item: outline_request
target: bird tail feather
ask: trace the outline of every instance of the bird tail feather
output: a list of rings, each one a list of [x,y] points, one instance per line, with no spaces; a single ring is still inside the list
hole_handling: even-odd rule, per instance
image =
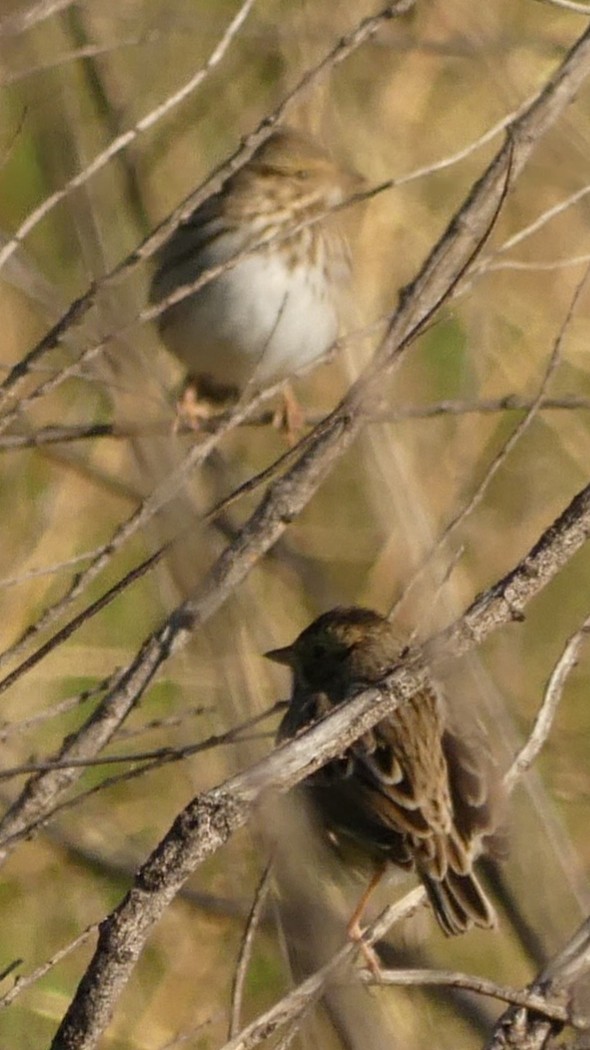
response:
[[[441,881],[427,875],[423,876],[425,886],[439,925],[447,935],[456,935],[464,932],[475,926],[485,928],[491,928],[497,925],[496,914],[474,873],[461,874],[449,869]]]

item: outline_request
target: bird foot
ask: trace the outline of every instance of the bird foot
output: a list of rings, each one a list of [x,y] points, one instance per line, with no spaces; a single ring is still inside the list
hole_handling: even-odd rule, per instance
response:
[[[347,928],[347,935],[350,940],[357,945],[366,963],[368,969],[375,978],[381,978],[381,963],[378,955],[375,949],[365,939],[359,923],[356,919],[350,923]]]
[[[238,391],[234,387],[217,382],[207,375],[188,375],[184,383],[180,395],[176,403],[176,418],[174,426],[174,433],[186,427],[196,432],[206,430],[208,421],[220,416],[235,403],[238,397]]]

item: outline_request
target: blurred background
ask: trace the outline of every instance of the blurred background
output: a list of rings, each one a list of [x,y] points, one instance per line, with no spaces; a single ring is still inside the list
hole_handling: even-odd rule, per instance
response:
[[[546,395],[566,401],[538,412],[458,528],[439,544],[447,525],[469,502],[525,412],[498,399],[534,399],[588,258],[590,115],[585,91],[541,144],[508,200],[471,278],[413,347],[384,393],[384,416],[370,425],[281,541],[182,652],[170,659],[108,750],[114,756],[185,746],[227,731],[288,695],[288,676],[262,659],[263,651],[287,643],[316,615],[336,604],[359,603],[394,614],[402,632],[422,639],[449,622],[483,589],[509,570],[589,478],[589,408],[566,403],[570,396],[590,399],[587,290],[579,300]],[[20,409],[0,441],[0,633],[3,676],[164,541],[184,533],[167,558],[14,682],[1,698],[3,768],[49,759],[92,710],[105,678],[125,666],[145,638],[197,584],[261,495],[242,500],[214,526],[200,520],[215,500],[285,452],[284,437],[269,427],[243,427],[229,436],[171,506],[125,543],[74,603],[16,654],[13,647],[199,438],[174,431],[175,401],[183,370],[159,342],[154,326],[136,324],[151,273],[147,264],[107,287],[94,309],[61,345],[39,359],[19,393]],[[297,386],[310,420],[329,412],[373,351],[388,314],[501,141],[501,135],[441,170],[405,179],[464,149],[517,109],[542,85],[586,25],[578,15],[536,2],[434,0],[389,23],[306,94],[288,117],[375,185],[392,178],[403,183],[378,195],[354,215],[355,296],[348,327],[371,329]],[[90,284],[119,264],[239,143],[330,48],[375,8],[364,1],[257,0],[220,62],[194,92],[47,213],[0,271],[1,368],[8,372]],[[81,0],[31,25],[23,16],[40,5],[4,0],[0,17],[0,246],[36,208],[203,67],[239,8],[235,0]],[[238,740],[132,777],[138,761],[84,771],[45,825],[9,852],[0,882],[1,970],[22,959],[15,973],[28,974],[117,904],[139,865],[192,796],[269,751],[277,714]],[[517,987],[527,982],[576,927],[590,904],[588,653],[583,650],[542,757],[510,801],[510,858],[486,870],[500,914],[500,929],[445,941],[425,908],[383,950],[388,962],[465,969]],[[199,870],[157,928],[118,1009],[105,1044],[118,1050],[221,1046],[226,1039],[233,971],[248,913],[271,846],[261,822],[239,833]],[[547,680],[566,640],[590,613],[590,552],[583,550],[530,608],[525,621],[500,631],[444,681],[450,703],[488,723],[504,769],[528,734]],[[273,817],[281,880],[267,900],[247,976],[242,1019],[252,1019],[339,945],[358,889],[309,846],[306,829],[289,832],[290,849],[281,848],[288,817]],[[501,1007],[475,997],[388,988],[375,992],[358,987],[333,992],[297,1037],[301,1046],[477,1047]],[[48,1044],[92,952],[86,943],[0,1011],[0,1044],[25,1049]],[[29,395],[109,331],[118,334],[60,385],[29,402]],[[24,774],[2,780],[0,798],[7,808],[27,784]],[[384,887],[381,904],[413,885],[408,877]],[[33,437],[49,425],[73,429],[44,444]],[[118,430],[70,440],[92,423]],[[456,410],[427,415],[440,402],[452,402]],[[438,542],[424,572],[413,578]]]

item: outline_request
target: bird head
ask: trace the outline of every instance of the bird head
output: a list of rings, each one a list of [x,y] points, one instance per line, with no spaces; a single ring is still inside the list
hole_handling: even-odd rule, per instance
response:
[[[338,607],[320,616],[298,636],[292,644],[266,653],[267,658],[292,668],[295,685],[314,691],[324,691],[336,698],[344,695],[357,682],[373,682],[379,680],[395,662],[402,647],[388,620],[371,610],[359,607],[342,608]]]

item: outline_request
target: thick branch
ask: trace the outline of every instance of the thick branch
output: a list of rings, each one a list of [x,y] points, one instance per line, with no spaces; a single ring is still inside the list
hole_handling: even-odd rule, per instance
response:
[[[512,593],[520,611],[538,593],[583,544],[590,532],[590,486],[585,488],[510,574],[476,600],[458,623],[421,650],[412,653],[384,679],[379,688],[366,689],[297,738],[274,750],[268,757],[219,786],[193,800],[178,817],[164,839],[141,868],[131,890],[113,914],[102,924],[97,950],[56,1037],[53,1050],[85,1050],[95,1045],[130,975],[150,931],[187,878],[204,859],[220,848],[237,829],[247,822],[259,797],[270,788],[284,792],[336,755],[422,687],[427,674],[423,661],[424,654],[438,655],[444,645],[453,654],[462,653],[484,639],[495,628],[514,619],[514,608],[505,596]]]
[[[63,748],[59,758],[89,758],[105,746],[141,696],[164,660],[185,644],[193,630],[213,615],[309,502],[325,478],[361,432],[382,389],[383,375],[409,346],[414,333],[428,319],[472,263],[505,194],[507,177],[515,178],[538,141],[567,106],[590,71],[590,30],[586,31],[530,107],[513,123],[509,140],[492,161],[405,294],[375,359],[338,406],[302,443],[302,455],[292,468],[272,485],[233,543],[222,553],[196,596],[177,608],[162,627],[148,638],[131,664],[121,674],[116,685],[84,727]],[[30,781],[2,823],[3,838],[25,834],[28,827],[42,819],[58,797],[79,774],[72,770],[53,770]],[[504,596],[499,596],[496,604],[498,623],[508,618]],[[513,585],[508,597],[513,609],[518,599]],[[467,637],[472,629],[468,623],[464,627]]]

